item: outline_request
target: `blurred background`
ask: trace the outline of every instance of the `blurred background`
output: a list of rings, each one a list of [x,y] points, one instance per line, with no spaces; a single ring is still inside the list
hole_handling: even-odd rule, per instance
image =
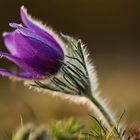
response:
[[[127,124],[131,124],[132,122],[140,120],[140,68],[140,0],[62,0],[14,0],[11,1],[7,0],[0,0],[0,35],[5,31],[9,31],[11,30],[8,26],[8,22],[15,22],[20,23],[19,11],[21,4],[28,8],[28,12],[37,18],[42,20],[50,25],[58,32],[62,32],[66,34],[71,35],[77,38],[81,38],[87,45],[92,58],[95,65],[99,80],[99,89],[103,98],[107,98],[109,102],[109,105],[116,114],[120,115],[125,109],[126,113],[124,119]],[[46,95],[37,94],[36,92],[29,90],[20,82],[11,82],[8,78],[0,77],[0,125],[1,123],[0,131],[7,131],[20,125],[22,117],[24,122],[33,121],[41,123],[44,122],[49,122],[54,119],[62,119],[66,117],[74,116],[79,118],[84,121],[87,121],[88,117],[88,110],[83,106],[73,105],[66,102],[68,101],[63,101],[49,97]],[[0,63],[0,67],[9,68],[13,68],[13,64],[1,58]],[[4,46],[2,35],[0,38],[0,50],[6,50]]]

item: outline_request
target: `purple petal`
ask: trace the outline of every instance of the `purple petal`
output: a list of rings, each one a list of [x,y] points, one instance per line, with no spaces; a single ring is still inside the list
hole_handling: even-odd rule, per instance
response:
[[[54,60],[54,61],[59,59],[62,60],[64,59],[64,54],[61,54],[58,50],[58,49],[52,47],[47,45],[43,40],[43,39],[38,36],[37,37],[34,33],[27,31],[29,30],[23,29],[21,32],[21,29],[18,33],[18,30],[15,34],[15,43],[18,54],[19,52],[20,57],[30,57],[30,58],[35,56],[35,55],[41,58],[43,58],[43,60],[49,60],[47,59],[53,60]],[[21,47],[18,47],[19,46]]]
[[[53,49],[49,47],[45,44],[40,41],[33,38],[31,38],[23,36],[17,31],[15,34],[15,42],[16,48],[18,52],[18,53],[25,63],[29,65],[35,71],[41,74],[52,74],[56,73],[59,68],[60,68],[60,64],[59,60],[63,60],[63,58],[58,54],[56,50],[53,50]]]
[[[44,77],[43,76],[31,73],[23,73],[15,72],[5,69],[0,68],[0,74],[4,76],[9,76],[7,77],[12,76],[22,78],[29,79],[31,79],[38,80],[46,78]]]
[[[13,62],[17,65],[24,70],[29,72],[33,71],[31,67],[27,65],[24,61],[17,57],[10,54],[6,53],[0,51],[0,56],[5,58]]]
[[[57,35],[53,33],[52,34],[52,30],[50,34],[49,28],[46,28],[44,25],[37,21],[33,19],[32,19],[30,15],[28,15],[27,11],[22,5],[21,10],[20,12],[22,21],[25,25],[27,27],[34,31],[35,33],[44,38],[47,40],[48,40],[53,44],[54,44],[55,47],[59,48],[62,53],[63,51],[61,47],[63,46],[59,44],[61,44],[63,43],[59,41],[61,40],[58,40],[58,37],[54,37]]]
[[[16,32],[8,32],[10,33],[5,33],[3,34],[4,40],[4,42],[7,48],[11,54],[16,55],[17,55],[17,53],[14,43],[14,33]]]
[[[47,49],[45,50],[48,51],[48,49],[53,51],[54,54],[52,55],[55,56],[56,55],[55,52],[60,53],[58,54],[62,57],[60,58],[64,57],[64,53],[59,50],[58,48],[53,46],[53,44],[51,44],[51,42],[43,38],[30,30],[21,26],[20,24],[12,23],[9,24],[9,25],[14,28],[15,28],[24,36],[31,39],[32,40],[33,39],[36,43],[36,41],[41,42],[42,42],[43,46],[42,48],[39,44],[39,50],[43,49]],[[46,53],[45,54],[46,56]]]

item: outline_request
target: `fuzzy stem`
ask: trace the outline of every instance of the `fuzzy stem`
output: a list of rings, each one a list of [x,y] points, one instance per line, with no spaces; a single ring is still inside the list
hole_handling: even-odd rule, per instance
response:
[[[108,123],[106,124],[109,129],[110,129],[114,128],[114,132],[116,132],[119,136],[119,134],[118,130],[117,130],[114,122],[110,114],[102,103],[103,102],[99,101],[99,99],[95,96],[94,96],[91,94],[89,94],[88,97],[97,108],[99,111],[99,113],[95,112],[97,113],[97,117],[103,118],[100,120],[104,119],[104,123]]]
[[[110,115],[109,114],[103,106],[103,105],[100,104],[102,103],[97,100],[99,99],[95,99],[97,98],[91,95],[90,97],[89,97],[92,102],[97,106],[100,111],[100,113],[101,111],[103,115],[111,127],[113,126],[113,122]]]

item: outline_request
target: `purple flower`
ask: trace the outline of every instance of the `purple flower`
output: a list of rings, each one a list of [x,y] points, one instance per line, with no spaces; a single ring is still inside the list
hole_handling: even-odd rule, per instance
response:
[[[26,9],[22,6],[20,11],[20,15],[23,23],[24,23],[24,27],[20,24],[13,23],[9,24],[11,27],[15,29],[13,32],[4,33],[3,35],[5,44],[10,53],[7,53],[0,51],[0,55],[4,58],[5,58],[13,62],[25,71],[23,72],[13,72],[13,71],[0,68],[0,74],[6,76],[14,76],[22,78],[33,79],[43,79],[47,77],[50,75],[56,74],[59,70],[61,66],[61,62],[59,62],[64,60],[64,52],[63,48],[64,44],[54,32],[39,22],[32,19],[27,13]]]

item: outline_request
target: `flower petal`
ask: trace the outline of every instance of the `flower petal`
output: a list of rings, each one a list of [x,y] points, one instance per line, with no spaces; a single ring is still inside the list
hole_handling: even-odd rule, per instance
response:
[[[48,40],[53,43],[55,47],[59,48],[61,52],[62,51],[63,53],[62,47],[64,46],[64,42],[58,37],[56,33],[55,33],[51,30],[43,25],[41,22],[37,21],[36,20],[31,18],[31,17],[27,12],[27,10],[23,7],[25,6],[22,6],[20,12],[21,17],[22,21],[25,25],[27,27],[35,32],[35,33],[44,38],[47,40]]]
[[[39,56],[44,57],[44,60],[50,59],[54,60],[58,59],[63,60],[64,58],[64,53],[60,53],[60,51],[58,49],[51,46],[48,46],[51,44],[47,44],[44,39],[39,36],[28,30],[25,29],[27,28],[22,28],[18,30],[17,31],[15,34],[15,45],[18,53],[21,54],[20,57],[23,53],[23,57],[29,54],[30,57],[35,55],[36,53]],[[18,47],[19,46],[21,47]]]
[[[15,72],[5,69],[0,68],[0,74],[4,76],[9,76],[7,77],[12,76],[20,78],[31,79],[38,80],[46,78],[44,77],[43,76],[31,73],[23,73]]]
[[[15,34],[15,42],[16,48],[21,59],[35,71],[41,74],[53,74],[57,72],[60,67],[61,64],[60,64],[59,60],[63,60],[63,57],[62,57],[58,54],[56,50],[54,50],[51,48],[46,46],[46,44],[45,44],[40,41],[33,38],[26,37],[21,34],[17,31]],[[18,47],[19,46],[21,47]]]
[[[23,60],[17,57],[7,53],[3,52],[0,51],[0,56],[5,58],[13,62],[21,68],[26,71],[29,72],[33,71],[31,67],[26,64]]]
[[[17,53],[14,43],[14,32],[11,32],[7,33],[3,33],[4,41],[5,44],[7,49],[8,49],[11,54],[16,55],[17,55]]]
[[[53,52],[56,52],[60,54],[58,55],[63,55],[60,57],[64,57],[64,52],[61,52],[57,47],[53,46],[52,42],[49,41],[43,38],[35,33],[28,29],[23,27],[23,26],[20,25],[22,24],[10,23],[9,25],[14,28],[15,28],[24,36],[28,38],[31,38],[39,42],[41,42],[45,45],[43,45],[44,50],[46,47],[46,51],[49,49],[53,50]],[[39,49],[40,50],[41,50],[40,46]]]

